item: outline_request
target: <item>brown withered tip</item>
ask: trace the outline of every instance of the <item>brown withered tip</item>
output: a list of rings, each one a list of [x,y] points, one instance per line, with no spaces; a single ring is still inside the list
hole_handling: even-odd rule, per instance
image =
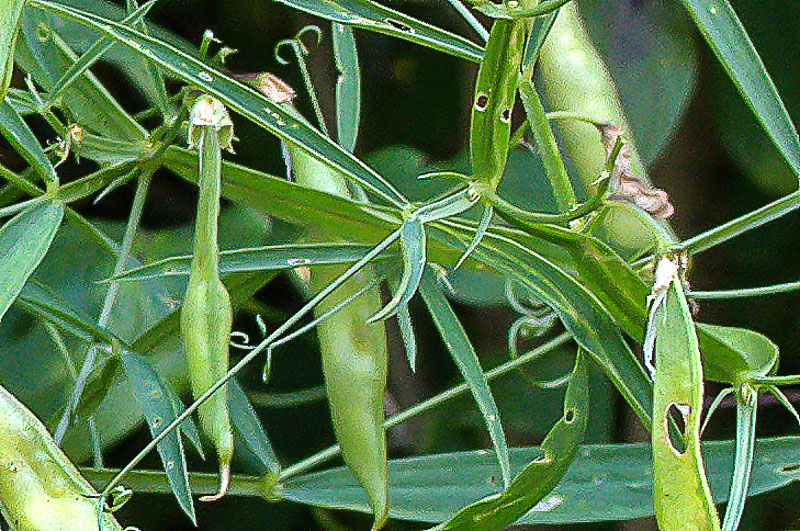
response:
[[[674,207],[669,200],[667,192],[663,190],[649,186],[633,171],[631,149],[630,145],[626,144],[620,149],[611,173],[611,188],[613,192],[609,199],[629,202],[643,209],[655,218],[662,219],[668,218],[674,214]],[[601,136],[601,143],[608,158],[616,144],[617,138],[624,134],[621,126],[610,123],[596,124]]]
[[[220,484],[218,493],[213,495],[203,496],[198,499],[203,502],[212,502],[217,501],[224,497],[227,494],[230,482],[231,472],[230,464],[225,464],[220,467]]]
[[[278,77],[271,73],[267,72],[255,73],[232,74],[232,77],[255,88],[274,103],[283,103],[290,102],[296,97],[296,93],[292,87]]]

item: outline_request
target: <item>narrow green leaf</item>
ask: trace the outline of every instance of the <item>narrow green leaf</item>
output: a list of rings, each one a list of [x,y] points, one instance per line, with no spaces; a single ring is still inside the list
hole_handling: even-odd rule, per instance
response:
[[[181,425],[180,429],[183,434],[189,441],[202,459],[205,459],[202,443],[198,429],[193,419],[189,416]],[[172,406],[174,415],[177,417],[183,412],[184,406],[176,392],[171,386],[167,385],[165,388],[167,396]],[[80,416],[80,409],[75,412]],[[88,388],[84,392],[85,395],[89,390]],[[113,369],[107,369],[111,371]]]
[[[131,385],[134,396],[142,410],[153,437],[159,434],[162,429],[173,421],[176,417],[166,384],[160,378],[149,362],[144,357],[119,347],[117,351],[126,375]],[[156,446],[174,495],[182,509],[196,526],[196,519],[188,477],[188,472],[180,433],[176,430],[169,434]]]
[[[356,262],[369,252],[372,246],[348,243],[300,243],[221,251],[219,269],[221,273],[257,271],[285,270],[293,267]],[[111,277],[105,281],[136,281],[166,276],[185,276],[189,274],[191,259],[191,255],[167,258],[132,269]],[[394,253],[385,253],[384,257]]]
[[[797,132],[772,80],[766,70],[762,61],[735,12],[727,0],[682,0],[694,21],[749,107],[794,172],[800,177],[800,143]]]
[[[394,316],[400,308],[407,305],[414,295],[421,280],[426,263],[426,241],[424,225],[420,219],[412,218],[403,223],[400,229],[400,238],[403,260],[403,271],[394,296],[389,303],[367,320],[368,324]]]
[[[757,403],[758,390],[746,384],[739,388],[737,395],[736,448],[731,490],[728,499],[728,503],[722,526],[722,531],[734,531],[738,528],[748,492],[754,457]]]
[[[773,385],[765,386],[777,399],[783,406],[795,419],[800,426],[800,415],[794,406],[788,398],[777,386]]]
[[[14,62],[14,51],[19,32],[19,24],[25,2],[25,0],[5,0],[0,6],[0,103],[4,100],[7,91],[12,77]]]
[[[136,141],[144,139],[147,132],[124,110],[91,72],[87,72],[77,79],[62,96],[63,106],[75,122],[90,130],[108,137]],[[17,48],[17,59],[21,67],[28,73],[46,90],[51,90],[59,80],[79,58],[54,30],[51,19],[44,12],[28,7],[22,17],[22,35]]]
[[[583,445],[578,451],[575,459],[559,485],[536,506],[519,520],[518,524],[547,524],[552,525],[627,520],[654,515],[651,445],[637,444]],[[496,463],[492,455],[479,451],[419,456],[389,461],[391,517],[404,520],[440,523],[472,501],[497,493],[492,479],[496,474]],[[279,494],[287,501],[335,509],[347,509],[369,514],[371,510],[364,495],[349,472],[342,467],[290,479],[279,487]],[[784,437],[757,440],[749,493],[751,497],[800,481],[800,472],[796,467],[800,437]],[[703,443],[703,457],[708,469],[708,476],[716,503],[725,503],[730,487],[733,468],[734,440]],[[542,455],[540,447],[510,449],[512,470],[517,472]]]
[[[145,35],[119,23],[59,4],[43,0],[29,0],[32,4],[90,27],[152,61],[181,79],[218,98],[227,106],[285,141],[299,145],[386,201],[396,204],[406,204],[405,199],[392,192],[384,190],[387,186],[378,187],[374,182],[385,183],[384,179],[359,160],[280,105],[274,103],[256,90],[243,84],[212,68],[193,57],[161,41]]]
[[[400,330],[406,356],[411,372],[415,374],[417,363],[417,344],[411,316],[407,305],[401,307],[397,313],[398,321],[398,325]]]
[[[691,521],[699,529],[710,530],[719,529],[719,521],[706,477],[700,449],[700,429],[703,404],[703,380],[700,352],[694,326],[679,275],[674,273],[654,303],[651,318],[655,326],[655,372],[652,440],[654,463],[654,500],[659,528],[667,531],[685,529],[686,523]],[[663,257],[655,274],[658,280],[663,265],[673,263]],[[679,427],[671,430],[673,418]]]
[[[534,67],[538,59],[543,43],[548,36],[558,14],[558,12],[554,12],[545,16],[536,18],[531,22],[527,40],[523,54],[523,58],[521,70],[526,79],[531,79]]]
[[[297,9],[337,23],[385,34],[412,42],[465,59],[476,62],[480,61],[483,50],[477,45],[465,39],[381,5],[370,0],[277,0],[280,2]]]
[[[92,45],[58,80],[48,95],[48,101],[52,103],[56,101],[66,88],[93,65],[97,61],[113,46],[113,42],[106,38],[95,41]],[[123,19],[121,23],[135,24],[143,18],[155,4],[156,0],[150,0]]]
[[[533,293],[556,311],[566,327],[575,337],[576,341],[592,355],[647,427],[651,426],[652,400],[652,385],[641,365],[624,340],[617,325],[599,299],[567,271],[538,252],[538,245],[526,246],[527,239],[519,233],[507,232],[503,233],[488,231],[474,254],[480,261],[526,286]],[[432,237],[450,246],[454,247],[471,238],[472,232],[462,225],[449,221],[429,227],[429,232]]]
[[[385,207],[361,204],[345,198],[319,191],[233,163],[223,161],[223,196],[234,201],[304,227],[322,229],[331,228],[330,237],[341,237],[345,232],[342,228],[347,227],[348,240],[361,243],[374,244],[399,227],[402,223],[399,211]],[[197,156],[188,150],[172,146],[166,151],[163,161],[165,166],[189,182],[197,182]]]
[[[245,449],[256,457],[263,469],[259,471],[260,475],[269,475],[276,477],[280,470],[280,464],[260,420],[239,384],[234,380],[230,380],[227,385],[228,393],[228,401],[232,425],[239,444],[235,446],[241,451],[243,443]]]
[[[490,0],[473,1],[475,4],[475,9],[490,17],[505,19],[513,19],[539,17],[556,12],[571,0],[543,0],[540,2],[525,0],[512,3],[508,2],[497,3]]]
[[[46,254],[63,219],[64,207],[60,202],[48,201],[30,208],[20,213],[0,228],[0,254],[3,258],[0,262],[0,320],[4,316],[10,306],[17,298],[29,278]]]
[[[471,116],[470,147],[473,174],[476,180],[489,184],[492,189],[496,188],[503,174],[506,163],[510,134],[511,118],[514,104],[525,37],[526,25],[524,21],[499,20],[493,25],[476,82]]]
[[[32,278],[25,286],[16,301],[27,311],[54,324],[63,330],[72,334],[77,337],[100,343],[110,344],[113,338],[112,334],[96,326],[95,321],[71,306],[54,292],[46,286]]]
[[[464,509],[436,529],[443,530],[470,529],[476,531],[482,530],[491,531],[504,528],[512,524],[534,507],[559,484],[571,464],[584,437],[590,405],[588,375],[588,361],[583,354],[579,353],[567,390],[564,405],[564,415],[550,431],[541,446],[542,455],[533,460],[525,469],[516,476],[512,484],[500,495],[490,496]]]
[[[339,144],[349,152],[353,152],[356,144],[360,119],[360,102],[361,80],[357,49],[352,28],[338,23],[332,23],[333,37],[333,50],[337,68],[339,72],[336,88],[336,109],[337,139]]]
[[[446,298],[440,290],[434,274],[426,267],[420,283],[420,293],[430,312],[435,324],[455,363],[467,383],[480,410],[492,441],[505,486],[510,485],[511,479],[507,442],[498,410],[476,352],[464,329]]]
[[[58,177],[54,168],[41,145],[25,122],[8,101],[3,101],[0,105],[0,133],[25,160],[29,163],[31,167],[45,182],[54,183],[58,181]]]
[[[474,235],[468,246],[453,267],[456,271],[469,257],[478,245],[486,233],[494,215],[494,208],[490,205],[485,205],[484,210]]]

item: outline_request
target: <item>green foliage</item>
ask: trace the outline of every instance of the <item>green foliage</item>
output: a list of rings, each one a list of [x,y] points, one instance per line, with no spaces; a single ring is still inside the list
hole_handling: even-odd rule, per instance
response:
[[[618,92],[602,56],[615,47],[602,35],[593,44],[589,29],[600,26],[602,6],[583,11],[565,0],[440,2],[421,19],[370,0],[281,0],[275,9],[319,17],[326,25],[306,27],[275,45],[292,47],[306,91],[301,94],[271,73],[240,73],[227,48],[207,31],[198,49],[152,24],[152,16],[170,0],[127,1],[124,8],[99,0],[25,0],[0,6],[0,132],[17,156],[1,163],[0,244],[0,336],[5,348],[0,375],[15,394],[0,390],[9,413],[0,420],[0,456],[16,467],[22,455],[28,486],[0,480],[0,505],[13,528],[33,529],[33,510],[50,519],[71,503],[94,524],[117,529],[112,513],[130,492],[172,493],[189,520],[196,521],[193,494],[213,502],[229,491],[261,504],[266,500],[372,513],[376,530],[393,518],[433,524],[435,529],[501,529],[516,523],[578,523],[655,516],[662,529],[737,529],[745,519],[747,497],[779,488],[796,478],[797,439],[755,439],[759,392],[768,391],[797,418],[791,399],[777,387],[800,383],[799,376],[778,375],[778,344],[753,329],[696,322],[689,299],[735,299],[793,292],[798,282],[719,291],[689,291],[683,261],[796,210],[800,191],[681,242],[663,218],[666,193],[651,186],[644,167],[667,141],[695,74],[696,58],[688,34],[670,37],[680,44],[662,53],[652,41],[622,54],[652,73],[678,72],[680,79],[658,95],[669,110],[652,119],[641,154],[634,140],[651,109],[642,85]],[[394,38],[479,65],[468,89],[463,151],[447,163],[428,163],[406,146],[363,157],[357,147],[376,145],[368,96],[376,42]],[[725,0],[683,0],[693,21],[778,152],[795,174],[800,174],[800,141],[786,109],[737,15]],[[185,228],[146,227],[145,202],[157,189],[163,205],[179,199],[160,183],[172,173],[200,190],[193,234]],[[652,445],[581,445],[612,433],[609,419],[591,414],[611,407],[593,376],[593,367],[609,381],[651,436]],[[734,395],[737,409],[735,440],[701,444],[704,380],[726,385],[708,415]],[[137,186],[125,226],[88,219],[87,198],[102,204],[129,181]],[[331,414],[292,408],[288,430],[251,403],[266,394],[304,407],[325,396]],[[144,419],[150,441],[120,468],[105,469],[109,449]],[[214,449],[220,469],[220,488],[185,455],[184,438],[203,455],[201,433]],[[276,145],[281,144],[287,179],[270,174],[246,156],[234,161],[222,151],[257,146],[280,173]],[[460,382],[448,390],[419,387],[449,355]],[[307,423],[314,429],[313,455],[299,461],[291,437]],[[396,375],[389,341],[402,339],[414,380]],[[440,15],[471,26],[486,42],[485,48],[439,25]],[[82,470],[101,487],[97,495],[56,446],[60,443],[76,461],[92,456],[94,467]],[[127,96],[101,66],[107,60],[122,70],[138,98]],[[507,305],[523,315],[499,343],[493,335],[505,326],[498,305]],[[389,462],[386,448],[404,436],[417,455]],[[280,300],[260,290],[278,276],[291,278]],[[28,461],[40,449],[52,457],[50,478]],[[165,472],[135,469],[156,448]],[[326,62],[306,61],[311,52],[302,39],[310,30]],[[47,413],[54,437],[14,396]],[[431,321],[445,348],[441,353],[419,327]],[[265,353],[264,382],[254,383],[250,365]],[[526,383],[490,382],[525,367]],[[341,454],[347,468],[310,471]],[[427,109],[427,88],[413,86],[415,104]],[[509,448],[509,440],[543,440],[540,447]],[[475,445],[493,449],[444,454],[444,448]],[[44,498],[25,502],[20,492],[41,487]],[[281,387],[288,380],[302,388],[264,393],[261,385]],[[328,135],[327,106],[334,105],[335,140]],[[297,508],[282,502],[269,510],[285,516]],[[539,346],[518,357],[524,335]],[[36,509],[41,500],[66,504],[50,511]],[[713,505],[729,499],[722,525]],[[518,96],[526,120],[511,120]],[[398,396],[407,409],[386,417]],[[393,294],[385,303],[379,286],[385,279]],[[328,62],[339,71],[332,77],[319,76]],[[398,62],[389,78],[402,79],[405,66]],[[461,312],[481,312],[477,327]],[[475,438],[456,436],[462,421]],[[318,127],[302,116],[308,102]],[[320,451],[330,431],[338,444]],[[418,292],[432,319],[415,306]],[[179,397],[188,389],[193,402],[186,408]],[[406,420],[430,412],[416,428]],[[230,474],[232,463],[254,475]],[[554,325],[565,331],[544,343]],[[287,356],[288,341],[304,342]],[[286,289],[303,304],[284,301]],[[8,88],[16,67],[21,82]],[[131,103],[147,108],[132,116]],[[453,400],[469,392],[471,403]],[[566,383],[565,396],[551,392]],[[320,523],[331,516],[316,509]]]

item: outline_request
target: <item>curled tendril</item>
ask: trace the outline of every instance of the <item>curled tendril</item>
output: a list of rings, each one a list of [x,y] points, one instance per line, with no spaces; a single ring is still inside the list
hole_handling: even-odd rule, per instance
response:
[[[521,338],[528,337],[537,338],[542,336],[550,330],[556,323],[558,318],[555,312],[548,306],[528,293],[525,302],[515,291],[515,280],[507,279],[505,289],[508,302],[516,311],[522,314],[510,327],[508,335],[508,344],[509,354],[512,359],[516,359],[519,355],[518,344]],[[565,375],[551,380],[540,380],[533,378],[529,372],[521,368],[517,371],[522,378],[532,386],[543,389],[554,389],[564,385],[570,380],[571,371]],[[539,359],[544,353],[531,360]]]
[[[548,308],[545,304],[534,296],[529,292],[527,292],[527,301],[525,302],[518,296],[514,287],[520,283],[513,279],[507,279],[505,285],[505,290],[506,298],[513,309],[519,313],[525,315],[538,314]]]
[[[310,25],[303,27],[293,38],[280,40],[274,48],[274,56],[277,62],[282,65],[287,65],[292,61],[283,57],[280,50],[286,46],[289,46],[294,54],[298,59],[309,54],[309,49],[303,41],[303,37],[308,33],[313,33],[315,36],[314,46],[318,46],[321,41],[323,33],[321,29],[315,25]]]
[[[254,346],[250,344],[250,340],[249,336],[245,332],[239,331],[233,331],[230,335],[230,340],[229,344],[231,347],[248,350],[253,350]]]
[[[322,132],[326,136],[330,137],[314,87],[312,80],[305,61],[305,56],[309,54],[309,50],[303,42],[302,39],[305,34],[311,32],[316,36],[315,41],[315,46],[319,45],[322,37],[322,31],[318,26],[310,25],[303,28],[292,38],[279,41],[274,48],[274,56],[277,62],[282,65],[287,65],[292,61],[284,58],[281,54],[281,49],[286,46],[290,47],[297,61],[302,77],[310,98],[314,112]]]

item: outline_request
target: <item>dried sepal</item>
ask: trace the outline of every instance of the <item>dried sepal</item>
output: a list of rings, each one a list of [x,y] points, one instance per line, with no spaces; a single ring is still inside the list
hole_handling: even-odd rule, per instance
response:
[[[274,103],[278,104],[291,102],[296,97],[296,93],[292,87],[278,77],[271,73],[267,72],[260,73],[235,74],[233,77],[255,88]]]
[[[194,148],[200,141],[203,127],[212,127],[217,134],[221,148],[233,152],[232,143],[234,139],[233,124],[226,108],[220,101],[210,95],[202,95],[193,101],[190,113],[189,128],[188,134],[189,148]]]
[[[634,172],[632,165],[631,146],[625,143],[617,156],[612,172],[610,189],[614,192],[609,196],[609,200],[626,201],[635,205],[649,213],[656,218],[665,219],[670,217],[674,212],[674,208],[670,201],[667,193],[663,190],[649,186],[641,177]],[[622,128],[614,124],[606,123],[598,126],[601,136],[601,142],[608,156],[614,148],[617,138],[623,134]]]

